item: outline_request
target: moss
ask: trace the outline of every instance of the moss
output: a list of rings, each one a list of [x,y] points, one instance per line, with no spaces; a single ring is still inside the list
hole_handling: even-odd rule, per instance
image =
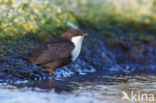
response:
[[[25,1],[17,0],[7,0],[3,1],[0,1],[0,44],[7,46],[13,44],[18,44],[17,40],[22,42],[30,40],[36,42],[36,43],[40,42],[47,41],[52,37],[57,36],[61,34],[65,31],[70,28],[67,24],[68,21],[76,25],[84,24],[88,25],[94,29],[104,28],[108,30],[108,31],[115,27],[119,29],[127,30],[132,31],[137,31],[141,34],[155,34],[156,24],[155,4],[155,0],[101,0],[95,1],[97,0],[23,0]],[[108,37],[113,37],[112,33],[106,33],[111,35]],[[1,46],[0,48],[5,48]]]

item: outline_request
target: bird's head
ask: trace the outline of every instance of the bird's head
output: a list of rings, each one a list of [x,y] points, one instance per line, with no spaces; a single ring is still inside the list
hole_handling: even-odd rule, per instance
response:
[[[69,30],[62,35],[60,36],[66,39],[71,40],[72,38],[81,37],[82,38],[88,35],[88,34],[83,33],[80,29],[71,29]]]
[[[87,36],[89,35],[84,33],[79,29],[71,29],[69,30],[62,35],[60,36],[63,38],[70,41],[75,42],[82,42],[83,38],[86,36]]]

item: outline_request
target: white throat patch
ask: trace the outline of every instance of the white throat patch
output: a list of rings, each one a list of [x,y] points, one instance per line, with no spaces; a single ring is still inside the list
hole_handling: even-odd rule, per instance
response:
[[[72,37],[71,41],[73,42],[75,47],[73,51],[72,52],[72,61],[75,61],[78,56],[79,56],[81,48],[82,43],[84,36],[79,36],[75,37]]]

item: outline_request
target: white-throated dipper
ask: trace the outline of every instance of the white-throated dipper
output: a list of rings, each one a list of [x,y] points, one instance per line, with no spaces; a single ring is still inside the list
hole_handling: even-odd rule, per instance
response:
[[[84,37],[88,35],[86,34],[85,34],[79,29],[71,29],[69,30],[60,36],[47,42],[35,49],[31,52],[27,53],[23,58],[25,58],[31,65],[35,64],[41,67],[41,69],[47,69],[47,70],[51,75],[54,81],[55,79],[55,75],[54,77],[53,71],[57,68],[64,66],[76,60],[76,59],[80,53],[82,42]]]

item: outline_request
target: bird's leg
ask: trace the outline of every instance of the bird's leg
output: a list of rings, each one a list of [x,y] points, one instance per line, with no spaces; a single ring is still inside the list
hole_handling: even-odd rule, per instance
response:
[[[46,70],[50,73],[53,79],[54,81],[55,79],[55,77],[53,73],[53,70],[50,69]]]
[[[54,81],[53,79],[49,81],[48,85],[49,89],[51,89],[55,88],[55,79]]]

